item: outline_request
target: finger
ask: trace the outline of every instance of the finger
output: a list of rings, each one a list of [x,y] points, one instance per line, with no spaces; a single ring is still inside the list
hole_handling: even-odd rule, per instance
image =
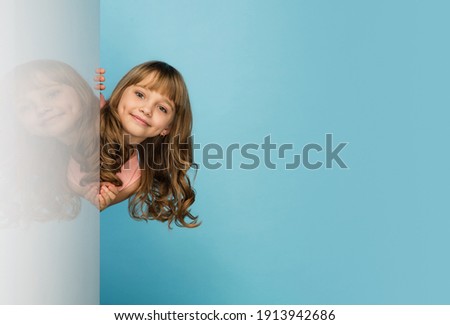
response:
[[[86,192],[85,197],[85,198],[94,204],[97,204],[97,199],[98,191],[96,187],[97,186],[93,186]]]
[[[103,197],[107,199],[109,195],[107,193],[111,192],[108,188],[107,186],[102,186],[100,192],[100,193]]]
[[[94,81],[99,82],[103,82],[105,81],[105,77],[101,75],[97,75],[94,77]]]
[[[104,74],[105,73],[105,69],[103,68],[97,68],[95,72],[97,73],[95,74]]]
[[[106,205],[106,200],[104,199],[102,195],[99,194],[98,197],[99,202],[99,206],[100,210],[102,210],[106,207],[107,203]]]
[[[105,85],[101,84],[96,84],[95,87],[96,90],[103,90],[107,87]]]
[[[116,195],[112,192],[108,189],[110,188],[106,188],[105,191],[105,196],[107,197],[108,201],[108,203],[112,202],[115,199]]]
[[[107,187],[109,188],[109,190],[116,195],[119,193],[119,190],[117,186],[111,185]]]

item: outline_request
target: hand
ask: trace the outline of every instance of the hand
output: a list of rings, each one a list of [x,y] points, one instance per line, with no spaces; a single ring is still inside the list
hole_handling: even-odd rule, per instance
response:
[[[101,211],[105,209],[106,207],[110,206],[116,197],[119,192],[118,188],[114,185],[110,183],[104,182],[102,184],[101,182],[100,192],[97,197],[98,197],[98,206],[100,210]]]
[[[98,184],[92,184],[88,189],[83,195],[86,199],[99,209],[100,209],[100,204],[98,196],[99,194],[99,189]]]
[[[104,73],[105,75],[105,69],[101,68],[97,68],[95,72],[96,74],[94,81],[98,82],[98,83],[95,88],[96,89],[101,91],[105,89],[106,88],[103,83],[105,80]]]
[[[101,68],[97,68],[99,69],[96,69],[96,75],[94,79],[94,81],[98,82],[96,86],[95,85],[95,89],[102,91],[107,87],[102,83],[106,80],[104,76],[105,72],[105,69]],[[105,98],[101,92],[100,95],[100,108],[102,108],[105,106],[106,102]]]

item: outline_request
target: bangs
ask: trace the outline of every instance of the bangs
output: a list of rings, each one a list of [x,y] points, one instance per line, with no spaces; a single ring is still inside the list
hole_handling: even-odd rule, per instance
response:
[[[29,71],[29,73],[17,75],[15,75],[14,86],[12,90],[16,101],[19,101],[23,99],[24,94],[35,91],[41,89],[53,86],[60,84],[53,80],[47,75],[41,72],[33,71]]]
[[[47,62],[32,62],[17,68],[14,72],[14,91],[17,96],[22,96],[24,92],[34,91],[39,89],[56,85],[61,83],[68,84],[66,73],[61,69]]]
[[[182,77],[178,74],[174,72],[170,71],[159,71],[153,70],[148,77],[141,81],[139,84],[153,91],[157,92],[171,100],[177,108],[182,107],[185,101],[186,101],[187,93]]]

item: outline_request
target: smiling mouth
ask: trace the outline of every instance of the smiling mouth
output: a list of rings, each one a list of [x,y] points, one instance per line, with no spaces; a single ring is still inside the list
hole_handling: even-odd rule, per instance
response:
[[[43,118],[40,123],[44,125],[52,122],[56,119],[65,114],[63,113],[59,113],[57,114]]]
[[[143,126],[150,126],[146,121],[139,117],[135,115],[131,114],[130,114],[136,122]]]

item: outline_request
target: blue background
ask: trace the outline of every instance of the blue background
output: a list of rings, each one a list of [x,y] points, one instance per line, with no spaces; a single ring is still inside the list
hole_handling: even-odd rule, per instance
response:
[[[192,210],[204,223],[197,229],[175,229],[168,232],[166,224],[137,222],[128,217],[126,202],[104,210],[101,221],[101,304],[450,304],[450,263],[448,252],[450,242],[448,145],[450,50],[448,39],[450,4],[445,1],[201,1],[110,1],[101,1],[101,63],[107,70],[107,96],[122,76],[133,66],[152,59],[164,60],[178,68],[186,79],[193,109],[195,142],[200,144],[217,143],[225,147],[233,143],[261,143],[269,133],[274,144],[292,143],[294,148],[285,159],[274,160],[279,165],[275,171],[263,166],[251,171],[239,169],[239,162],[250,162],[234,154],[233,170],[209,170],[201,166],[195,181],[197,200]],[[340,142],[349,142],[340,155],[349,169],[331,168],[285,170],[284,165],[309,142],[325,146],[325,133],[333,133],[334,147]],[[312,161],[325,159],[322,151],[311,156]],[[202,164],[202,151],[196,151],[195,160]]]

